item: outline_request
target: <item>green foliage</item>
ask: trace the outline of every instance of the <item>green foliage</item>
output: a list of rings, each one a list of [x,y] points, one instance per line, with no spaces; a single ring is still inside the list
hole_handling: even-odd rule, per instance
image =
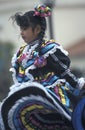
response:
[[[11,84],[12,79],[11,78],[11,73],[9,71],[11,64],[11,59],[14,46],[13,45],[15,44],[8,42],[1,42],[0,40],[0,99],[3,99],[7,94],[9,90],[9,88]]]

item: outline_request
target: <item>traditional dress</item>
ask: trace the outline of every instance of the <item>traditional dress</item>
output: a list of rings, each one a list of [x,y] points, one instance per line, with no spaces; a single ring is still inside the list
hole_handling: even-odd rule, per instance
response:
[[[12,59],[12,66],[11,70],[13,73],[14,86],[10,87],[10,91],[7,98],[2,102],[1,107],[1,115],[0,113],[1,119],[1,126],[2,130],[69,130],[73,130],[71,123],[71,119],[73,108],[73,102],[70,100],[68,92],[70,92],[75,95],[79,95],[79,90],[73,87],[78,85],[77,80],[74,75],[70,72],[69,68],[70,62],[67,51],[64,50],[61,45],[60,45],[53,40],[47,41],[42,42],[41,44],[39,40],[36,40],[29,44],[22,46],[18,52]]]

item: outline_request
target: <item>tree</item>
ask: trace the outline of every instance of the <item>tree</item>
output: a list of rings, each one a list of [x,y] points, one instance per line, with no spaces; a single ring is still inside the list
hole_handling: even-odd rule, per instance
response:
[[[10,84],[11,86],[11,80],[12,82],[11,77],[11,75],[9,71],[9,69],[11,64],[10,60],[11,61],[12,54],[14,46],[12,45],[15,45],[9,42],[4,42],[0,41],[0,100],[4,98],[7,94],[9,90]]]

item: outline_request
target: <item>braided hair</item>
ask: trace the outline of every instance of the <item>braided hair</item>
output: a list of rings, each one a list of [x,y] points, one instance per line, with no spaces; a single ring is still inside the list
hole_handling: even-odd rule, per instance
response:
[[[38,36],[38,39],[40,39],[40,41],[43,41],[43,39],[45,35],[46,27],[47,29],[46,18],[44,18],[50,15],[50,10],[51,12],[50,8],[44,5],[40,5],[35,7],[35,11],[29,11],[22,15],[23,14],[17,13],[11,18],[15,21],[16,21],[17,25],[24,29],[27,29],[28,27],[32,27],[32,31],[33,30],[35,29],[37,25],[40,25],[41,29],[41,31]]]

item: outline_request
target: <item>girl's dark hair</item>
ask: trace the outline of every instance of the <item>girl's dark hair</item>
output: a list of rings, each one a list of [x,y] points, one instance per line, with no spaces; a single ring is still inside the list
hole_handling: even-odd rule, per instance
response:
[[[30,26],[31,26],[33,30],[34,30],[37,25],[40,25],[41,29],[41,31],[38,37],[40,40],[43,40],[43,38],[45,34],[46,26],[47,26],[46,23],[46,18],[45,17],[35,16],[34,15],[35,12],[34,11],[31,11],[27,12],[25,14],[21,15],[20,13],[16,13],[12,18],[15,22],[16,20],[17,25],[20,26],[20,27],[25,29],[29,27]]]

